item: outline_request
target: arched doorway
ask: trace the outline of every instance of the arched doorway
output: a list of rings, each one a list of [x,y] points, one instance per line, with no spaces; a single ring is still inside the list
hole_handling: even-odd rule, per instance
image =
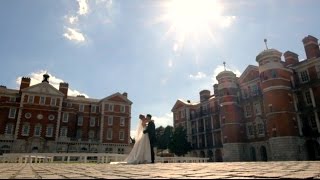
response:
[[[207,155],[209,159],[208,161],[213,162],[214,161],[213,156],[213,151],[212,150],[208,150]]]
[[[6,145],[3,145],[0,150],[0,155],[2,155],[4,153],[10,153],[10,146]]]
[[[308,140],[306,141],[306,145],[308,156],[308,160],[320,160],[320,146],[318,142],[314,140]]]
[[[193,151],[192,155],[193,154],[192,156],[194,157],[198,157],[198,155],[196,151]]]
[[[35,147],[32,148],[32,153],[38,153],[39,148],[35,146]]]
[[[252,161],[256,161],[256,151],[254,147],[250,147],[250,157]]]
[[[268,160],[266,148],[265,146],[261,146],[260,149],[261,160],[263,161],[267,161]]]
[[[218,150],[215,150],[215,161],[218,162],[222,162],[223,161],[222,157],[222,153],[220,149],[216,149]]]
[[[200,151],[200,157],[203,158],[205,157],[205,152],[204,151]]]

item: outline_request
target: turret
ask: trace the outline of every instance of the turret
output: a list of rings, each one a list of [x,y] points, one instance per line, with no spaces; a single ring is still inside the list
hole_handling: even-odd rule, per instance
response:
[[[222,140],[224,148],[223,159],[225,161],[240,161],[244,159],[244,157],[242,157],[241,150],[243,147],[244,136],[245,136],[243,128],[242,113],[241,108],[238,102],[238,98],[237,97],[239,89],[237,85],[237,80],[236,76],[233,72],[225,70],[217,75],[216,79],[218,80],[218,96],[221,108],[220,111],[220,116],[222,135]]]
[[[259,70],[261,81],[261,87],[263,95],[263,99],[266,118],[266,127],[270,145],[272,146],[272,158],[281,160],[292,159],[296,156],[296,146],[295,142],[293,142],[298,133],[297,125],[295,119],[296,115],[294,110],[293,99],[293,94],[291,89],[291,85],[290,81],[293,74],[291,70],[283,66],[283,64],[281,61],[281,57],[282,53],[277,50],[273,49],[267,49],[259,54],[256,59],[259,65]]]

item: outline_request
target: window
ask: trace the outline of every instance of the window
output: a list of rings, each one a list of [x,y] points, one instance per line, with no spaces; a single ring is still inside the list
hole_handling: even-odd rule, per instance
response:
[[[30,125],[26,123],[24,125],[23,123],[22,131],[21,135],[24,136],[28,136],[29,135],[29,131]]]
[[[277,73],[276,70],[271,70],[271,74],[272,78],[276,78],[277,77]]]
[[[53,135],[53,125],[48,125],[46,129],[46,137],[52,137]]]
[[[52,114],[48,116],[48,119],[51,120],[51,121],[55,119],[55,116]]]
[[[317,73],[319,80],[320,78],[320,65],[318,65],[317,68]]]
[[[30,114],[32,113],[26,113],[25,116],[26,119],[30,119],[32,115]]]
[[[89,139],[93,139],[95,135],[95,132],[92,130],[90,130],[89,133]]]
[[[16,110],[16,108],[10,108],[9,113],[9,117],[7,118],[15,118]]]
[[[124,154],[124,148],[118,148],[118,154]]]
[[[79,104],[79,111],[82,112],[84,111],[84,105],[83,104]]]
[[[72,107],[72,103],[68,102],[67,105],[67,107]]]
[[[39,104],[43,104],[41,105],[45,104],[45,100],[46,98],[42,96],[40,98]]]
[[[107,153],[112,153],[113,152],[113,148],[106,148],[105,151]]]
[[[95,117],[90,117],[90,127],[94,127],[95,125]]]
[[[310,124],[313,129],[317,129],[316,118],[315,120],[315,115],[311,115],[310,118]]]
[[[82,137],[82,130],[81,129],[77,129],[76,133],[76,137],[77,139],[81,139]]]
[[[63,122],[67,123],[68,121],[69,113],[64,112],[63,115],[62,122]]]
[[[80,126],[84,125],[83,124],[83,116],[79,116],[78,119],[77,125]]]
[[[120,126],[125,126],[125,119],[126,118],[122,117],[120,119]]]
[[[308,105],[312,104],[311,95],[310,96],[310,91],[307,91],[303,94],[305,94],[305,100],[307,105]]]
[[[31,96],[31,94],[28,98],[28,103],[33,103],[34,101],[34,96]]]
[[[119,140],[124,140],[124,131],[122,129],[119,133]]]
[[[273,112],[273,109],[272,104],[267,105],[269,106],[269,112]]]
[[[110,127],[107,131],[107,140],[112,140],[112,135],[113,133],[111,128]]]
[[[185,118],[185,114],[183,109],[180,113],[181,113],[181,118]],[[207,109],[203,108],[204,111],[207,111],[205,110]],[[206,107],[205,105],[204,107]]]
[[[9,101],[12,102],[16,102],[16,97],[10,97]]]
[[[174,120],[178,120],[178,113],[176,111],[174,114]]]
[[[41,130],[42,128],[40,124],[37,124],[35,127],[34,132],[34,136],[38,137],[41,136]]]
[[[259,102],[257,102],[254,104],[255,110],[256,115],[260,115],[261,113],[261,107]]]
[[[50,102],[51,106],[56,106],[56,98],[51,98],[51,104]]]
[[[92,113],[96,113],[96,107],[98,106],[92,105],[91,107],[91,111]]]
[[[5,134],[10,135],[12,135],[14,130],[14,124],[10,123],[6,124]]]
[[[113,116],[108,116],[108,125],[113,125]]]
[[[253,136],[254,134],[253,130],[253,126],[252,125],[248,125],[248,134],[249,136]]]
[[[125,111],[125,106],[121,105],[120,108],[120,112],[124,113]]]
[[[300,72],[301,83],[302,82],[308,82],[309,80],[308,71],[307,70]]]
[[[246,117],[252,116],[251,115],[251,108],[249,104],[247,105],[246,106]]]
[[[67,127],[61,127],[60,132],[60,136],[63,137],[67,137],[67,131],[68,131]]]
[[[260,135],[264,135],[264,127],[262,123],[258,123],[257,127],[258,125],[258,134]]]
[[[253,96],[257,95],[258,93],[258,88],[257,84],[254,84],[251,89],[253,91],[251,92]]]
[[[114,106],[111,104],[109,104],[109,108],[108,111],[113,112]]]

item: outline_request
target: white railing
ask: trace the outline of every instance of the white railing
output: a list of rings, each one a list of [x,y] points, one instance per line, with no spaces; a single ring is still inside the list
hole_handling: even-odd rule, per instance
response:
[[[9,153],[7,154],[3,154],[0,158],[0,163],[51,163],[55,162],[70,163],[70,162],[87,163],[91,162],[98,163],[104,163],[117,162],[124,161],[128,154],[121,154],[99,153]],[[203,163],[207,162],[209,158],[187,157],[163,157],[155,156],[155,163]]]

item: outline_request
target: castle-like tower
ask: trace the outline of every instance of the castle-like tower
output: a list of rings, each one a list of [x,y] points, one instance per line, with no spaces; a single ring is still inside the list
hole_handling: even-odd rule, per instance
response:
[[[187,128],[192,129],[191,134],[187,135],[192,137],[191,142],[194,148],[190,155],[194,156],[207,157],[216,161],[256,161],[299,160],[320,160],[320,62],[320,50],[317,38],[309,35],[302,40],[307,59],[299,60],[298,55],[290,51],[286,51],[283,55],[285,61],[281,61],[282,53],[275,49],[267,49],[263,51],[256,56],[256,61],[259,66],[249,65],[238,79],[233,72],[224,70],[216,78],[219,82],[213,86],[214,93],[212,96],[208,90],[200,91],[200,102],[187,105],[191,110],[190,120],[187,119]],[[174,115],[174,123],[175,125],[181,120]],[[176,114],[179,110],[176,105],[171,111]],[[203,111],[205,107],[208,111]]]
[[[259,65],[259,71],[263,96],[263,104],[265,112],[267,134],[269,138],[269,143],[271,151],[271,159],[284,160],[290,160],[298,158],[298,146],[300,138],[298,136],[298,130],[296,122],[296,114],[294,109],[292,88],[291,85],[291,79],[293,75],[292,70],[287,68],[282,64],[281,59],[282,53],[274,49],[269,49],[260,53],[256,58]]]
[[[216,78],[218,81],[218,90],[219,94],[218,96],[219,102],[221,107],[220,112],[221,132],[223,145],[223,157],[224,161],[240,161],[244,159],[243,154],[244,129],[243,123],[242,112],[239,102],[238,96],[239,94],[239,88],[238,88],[236,75],[230,71],[224,71],[220,73]]]

